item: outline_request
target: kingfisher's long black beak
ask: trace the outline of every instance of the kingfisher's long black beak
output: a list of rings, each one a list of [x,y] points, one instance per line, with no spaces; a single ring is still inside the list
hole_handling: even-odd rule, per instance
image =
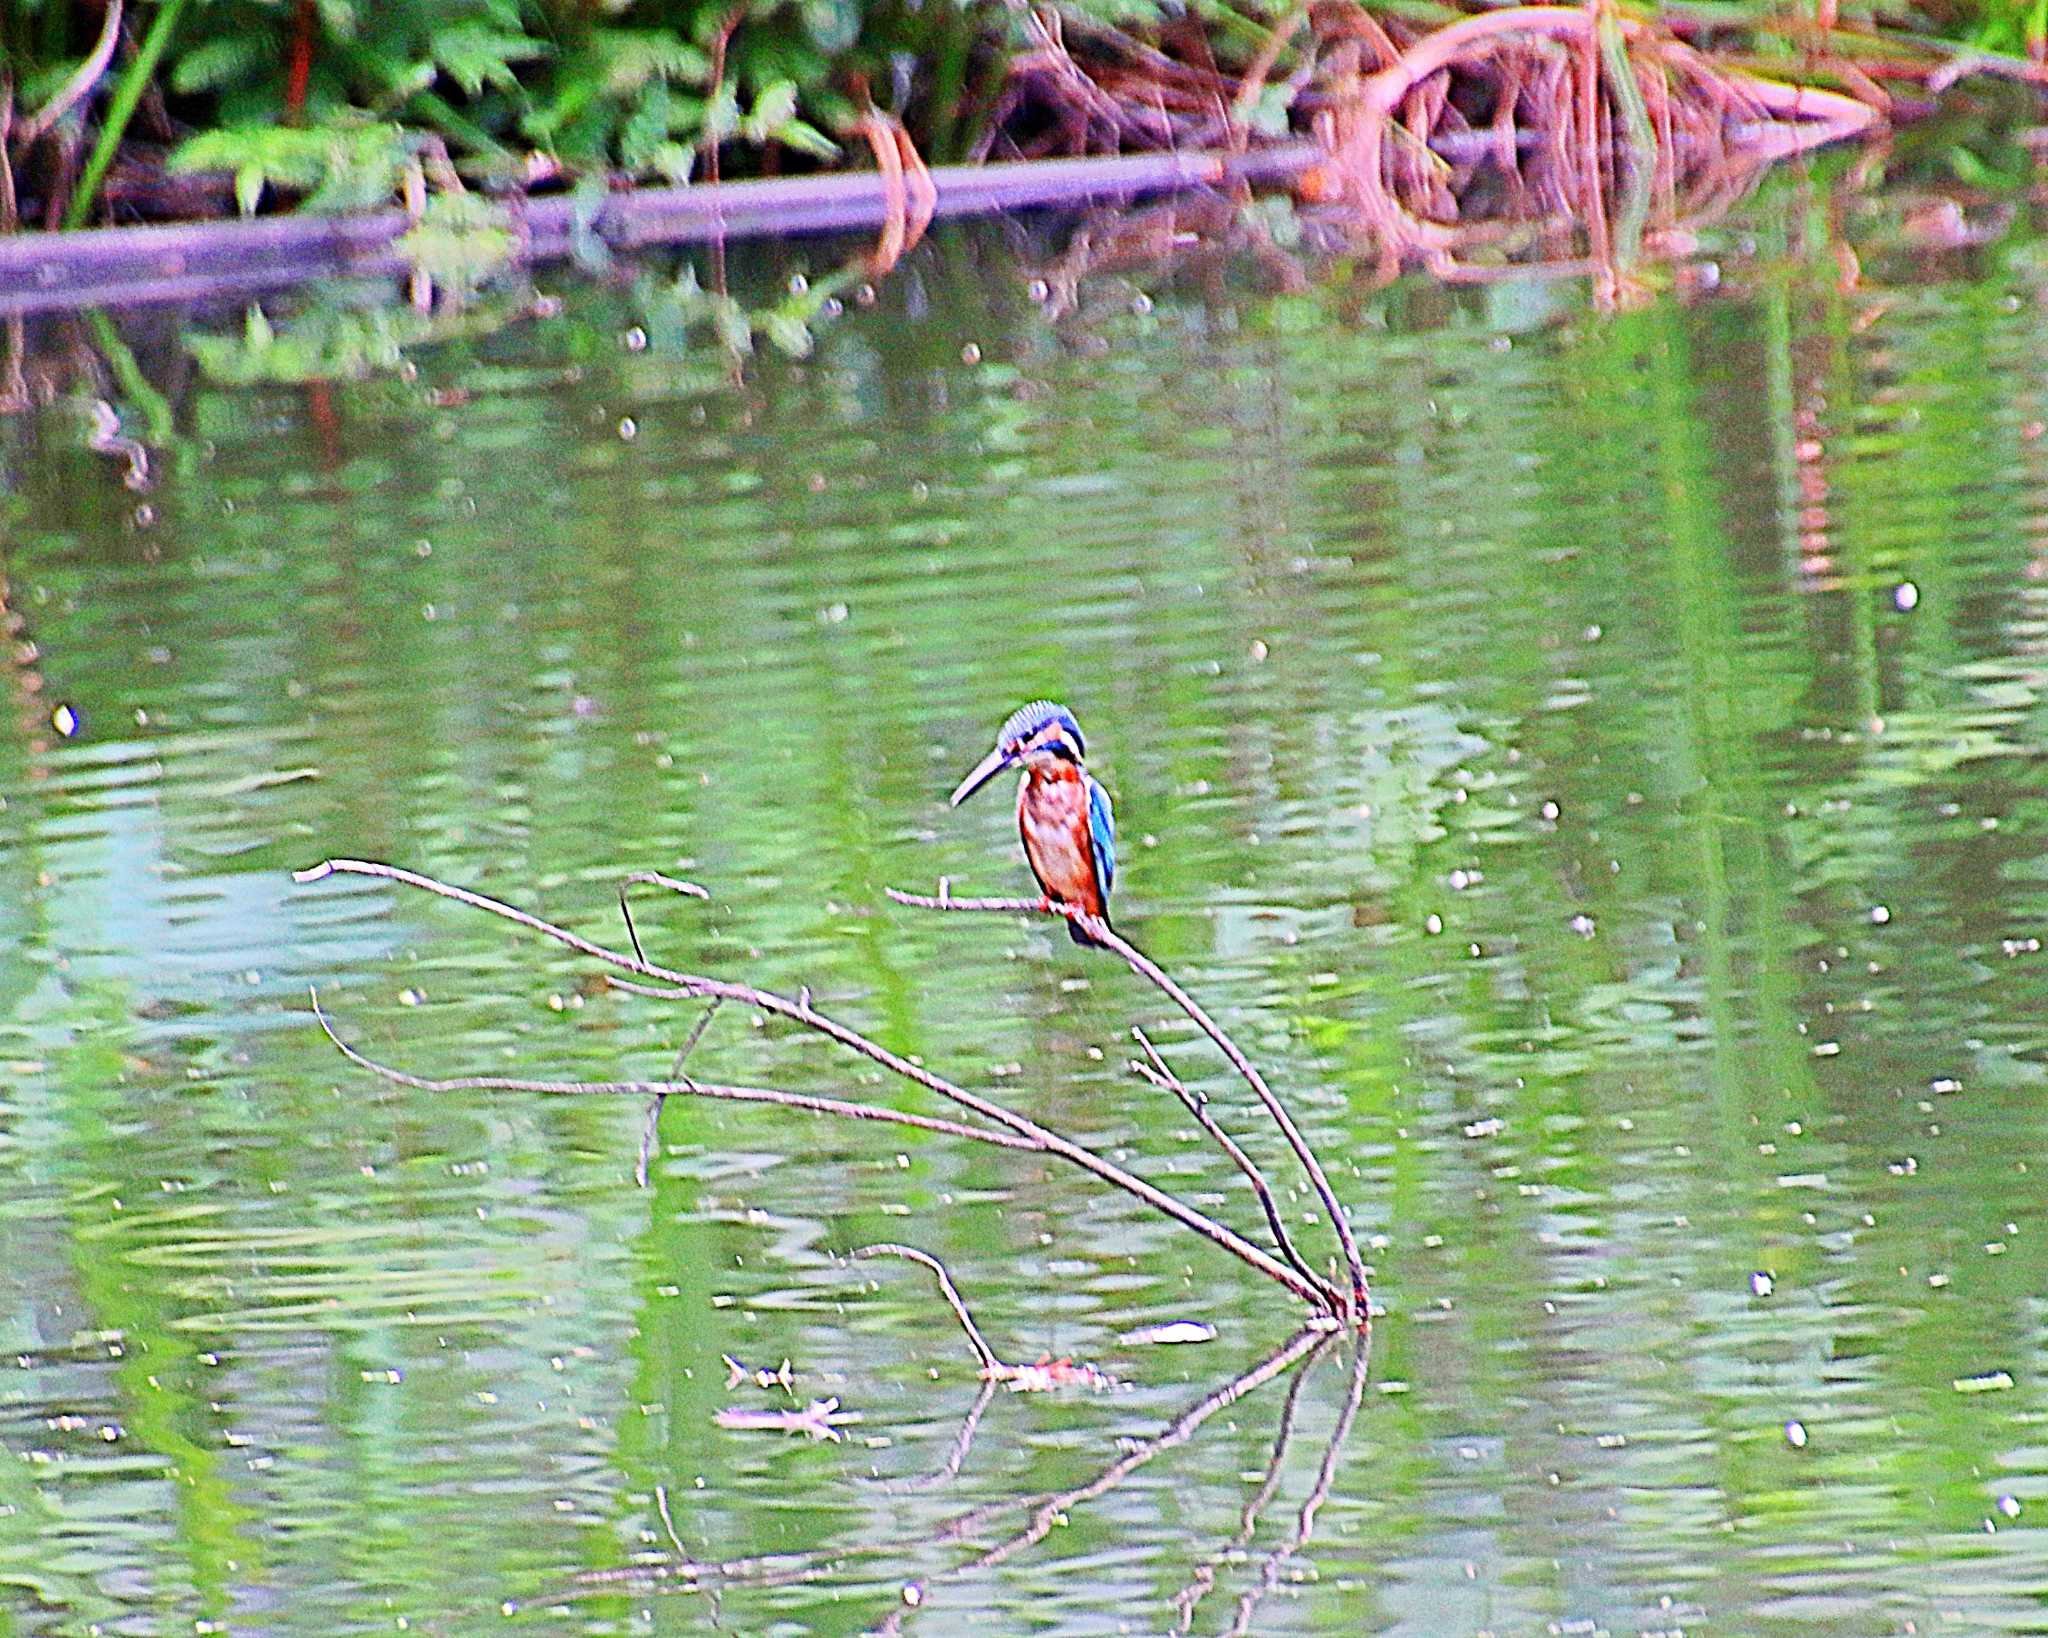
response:
[[[949,798],[950,805],[957,806],[983,785],[1005,769],[1015,765],[1020,759],[1015,751],[998,745],[961,781]]]

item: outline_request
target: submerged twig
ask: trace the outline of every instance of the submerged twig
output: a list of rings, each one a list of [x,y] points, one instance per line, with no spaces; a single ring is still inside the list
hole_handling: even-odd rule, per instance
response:
[[[714,1425],[732,1431],[763,1431],[797,1434],[817,1442],[841,1442],[844,1437],[839,1430],[842,1426],[858,1424],[864,1420],[863,1413],[841,1410],[838,1396],[829,1396],[798,1407],[782,1409],[765,1409],[742,1406],[725,1408],[713,1414]]]
[[[886,1241],[858,1248],[850,1255],[859,1260],[885,1255],[901,1257],[925,1266],[936,1275],[942,1294],[960,1323],[979,1360],[982,1379],[1007,1385],[1014,1392],[1028,1392],[1078,1386],[1098,1391],[1120,1385],[1112,1375],[1084,1362],[1046,1357],[1034,1363],[1008,1363],[995,1354],[976,1325],[948,1271],[937,1258],[914,1247]]]
[[[931,1271],[935,1275],[942,1295],[954,1313],[978,1359],[983,1376],[993,1380],[1008,1369],[988,1344],[974,1321],[948,1271],[937,1258],[917,1248],[893,1242],[880,1242],[856,1248],[851,1254],[854,1258],[865,1260],[881,1256],[895,1256],[915,1262]]]
[[[908,906],[941,910],[1014,914],[1055,914],[1071,921],[1159,989],[1214,1043],[1263,1105],[1301,1165],[1330,1220],[1350,1274],[1349,1316],[1354,1323],[1364,1323],[1369,1314],[1369,1293],[1363,1260],[1347,1216],[1311,1147],[1266,1080],[1237,1044],[1178,983],[1101,919],[1067,905],[1043,899],[957,898],[948,890],[932,896],[888,889],[890,899]]]

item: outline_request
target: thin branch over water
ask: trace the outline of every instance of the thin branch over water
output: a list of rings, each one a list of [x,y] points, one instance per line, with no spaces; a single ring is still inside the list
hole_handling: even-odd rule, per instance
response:
[[[937,895],[925,895],[887,888],[889,898],[907,906],[937,910],[1010,914],[1050,914],[1071,921],[1159,989],[1216,1045],[1265,1108],[1303,1168],[1339,1240],[1351,1283],[1349,1318],[1362,1324],[1369,1314],[1369,1293],[1363,1260],[1347,1215],[1311,1147],[1264,1077],[1237,1044],[1179,984],[1101,918],[1045,899],[954,897],[944,881]]]
[[[294,880],[309,884],[340,873],[386,879],[501,917],[615,969],[654,981],[653,985],[619,983],[619,987],[656,997],[735,1000],[808,1028],[898,1076],[1002,1128],[1016,1141],[1002,1146],[1041,1150],[1076,1166],[1188,1228],[1321,1311],[1330,1311],[1325,1289],[1297,1269],[1210,1216],[1088,1148],[991,1099],[971,1091],[886,1048],[815,1008],[807,991],[794,1000],[748,984],[681,972],[602,945],[512,905],[398,866],[355,859],[331,859],[295,874]],[[495,1077],[469,1077],[469,1085],[482,1089],[575,1092],[597,1085],[642,1096],[693,1091],[690,1082],[530,1082],[514,1087]],[[872,1111],[853,1118],[904,1120],[864,1105],[847,1107]],[[779,1093],[750,1101],[791,1102],[807,1095]],[[986,1131],[961,1126],[960,1134],[991,1142]],[[416,1077],[429,1090],[454,1089]],[[806,1106],[825,1114],[824,1100],[814,1099]],[[924,1124],[934,1117],[920,1117],[905,1124]]]

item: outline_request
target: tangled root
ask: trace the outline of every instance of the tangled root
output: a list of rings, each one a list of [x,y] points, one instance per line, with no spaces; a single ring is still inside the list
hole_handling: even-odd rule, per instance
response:
[[[1321,0],[1279,27],[1236,75],[1221,70],[1205,49],[1172,52],[1121,34],[1093,33],[1077,57],[1054,15],[1032,18],[1032,48],[1015,62],[1001,124],[1017,153],[1104,153],[1130,148],[1239,146],[1307,127],[1323,154],[1299,179],[1297,192],[1331,226],[1376,245],[1388,271],[1418,263],[1449,279],[1479,279],[1533,266],[1592,275],[1602,300],[1623,299],[1638,258],[1684,251],[1695,226],[1727,209],[1774,160],[1871,129],[1884,117],[1874,101],[1771,81],[1721,66],[1658,26],[1621,18],[1606,0],[1579,6],[1530,6],[1479,14],[1427,33],[1382,25],[1353,0]],[[1286,51],[1297,59],[1287,78],[1273,78]]]

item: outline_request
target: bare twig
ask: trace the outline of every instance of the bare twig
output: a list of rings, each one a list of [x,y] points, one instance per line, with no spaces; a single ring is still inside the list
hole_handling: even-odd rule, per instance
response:
[[[671,1068],[670,1075],[672,1079],[680,1077],[684,1064],[701,1040],[715,1015],[723,1004],[723,998],[715,997],[710,1000],[679,1049],[677,1056]]]
[[[658,1137],[659,1121],[668,1093],[658,1092],[650,1098],[644,1112],[635,1170],[636,1186],[643,1189],[649,1187],[650,1170],[654,1147]]]
[[[1010,1369],[990,1347],[976,1325],[948,1271],[937,1258],[917,1248],[893,1242],[882,1242],[859,1247],[850,1254],[855,1258],[865,1260],[885,1255],[899,1257],[915,1262],[934,1273],[942,1295],[959,1321],[978,1359],[983,1376],[994,1381]]]
[[[1261,1170],[1236,1140],[1223,1130],[1208,1107],[1208,1100],[1190,1091],[1172,1071],[1142,1028],[1133,1026],[1132,1033],[1147,1055],[1149,1063],[1132,1060],[1130,1067],[1150,1083],[1174,1094],[1191,1116],[1221,1146],[1250,1183],[1263,1210],[1278,1249],[1301,1273],[1322,1285],[1333,1312],[1342,1306],[1342,1296],[1304,1261],[1287,1232],[1274,1195]]]
[[[1363,1260],[1347,1216],[1312,1149],[1265,1079],[1234,1041],[1178,983],[1101,919],[1073,907],[1043,899],[957,898],[948,891],[935,895],[918,895],[889,887],[888,897],[907,906],[953,911],[1057,914],[1074,923],[1167,995],[1218,1048],[1263,1104],[1302,1166],[1326,1213],[1340,1244],[1350,1276],[1349,1317],[1354,1324],[1365,1324],[1369,1315],[1369,1294]]]
[[[1219,1222],[1109,1160],[1014,1111],[978,1095],[885,1048],[812,1007],[807,999],[793,1000],[753,986],[679,972],[600,945],[511,905],[403,868],[371,861],[333,858],[295,874],[294,880],[313,883],[334,874],[353,874],[391,880],[502,917],[612,967],[653,980],[665,988],[646,992],[667,997],[721,998],[738,1001],[805,1026],[898,1075],[1002,1127],[1025,1142],[1005,1146],[1043,1150],[1085,1170],[1190,1229],[1320,1310],[1325,1307],[1321,1291],[1292,1267]],[[644,1096],[657,1090],[690,1091],[689,1086],[667,1083],[606,1083],[612,1090],[631,1085]],[[919,1125],[897,1112],[882,1117]],[[758,1101],[791,1101],[794,1093]],[[490,1085],[488,1077],[469,1084]]]
[[[1041,1152],[1042,1146],[1024,1137],[972,1127],[950,1120],[838,1099],[767,1088],[683,1081],[572,1081],[499,1076],[423,1077],[377,1062],[342,1040],[320,1007],[316,990],[311,997],[316,1023],[347,1060],[392,1083],[434,1093],[466,1091],[510,1091],[558,1095],[697,1096],[715,1100],[771,1104],[823,1115],[898,1124],[1020,1151]]]
[[[632,872],[621,880],[618,891],[620,908],[636,957],[645,960],[628,902],[627,888],[632,885],[644,884],[661,886],[674,892],[708,901],[711,896],[707,890],[697,884],[652,871]]]
[[[644,1117],[636,1173],[636,1183],[643,1188],[647,1187],[650,1162],[667,1093],[657,1093],[649,1102]],[[690,1055],[701,1040],[723,1000],[714,997],[707,1005],[682,1044],[669,1072],[669,1080],[689,1083],[682,1071]],[[633,930],[629,912],[626,917],[629,933]],[[621,908],[625,908],[622,889]],[[634,941],[638,953],[637,936]]]
[[[110,0],[105,8],[101,32],[94,45],[78,66],[41,109],[19,121],[11,135],[24,146],[37,140],[94,87],[110,63],[119,39],[123,12],[122,0]]]

